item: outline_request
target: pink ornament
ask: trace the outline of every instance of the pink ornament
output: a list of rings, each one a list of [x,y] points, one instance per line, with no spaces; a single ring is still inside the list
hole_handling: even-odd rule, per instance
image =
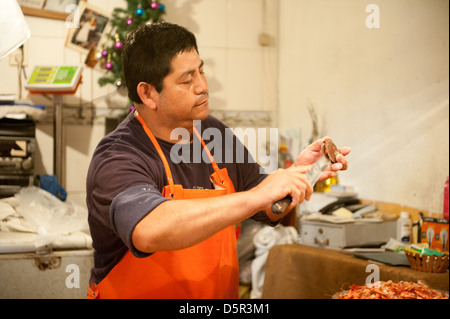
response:
[[[106,57],[108,53],[107,54],[107,50],[103,50],[102,52],[102,56]]]
[[[133,21],[132,19],[127,19],[126,23],[128,24],[126,25],[130,25],[134,22]]]
[[[151,4],[151,8],[155,10],[159,8],[159,4],[156,2],[152,2]]]
[[[111,62],[107,62],[105,66],[107,70],[112,70],[113,66]]]
[[[122,49],[123,45],[124,44],[120,41],[116,41],[118,42],[115,42],[115,49],[118,50]]]

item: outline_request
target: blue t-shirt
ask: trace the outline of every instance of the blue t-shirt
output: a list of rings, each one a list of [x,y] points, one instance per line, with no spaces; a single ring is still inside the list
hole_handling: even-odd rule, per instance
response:
[[[125,254],[129,250],[137,257],[146,257],[152,254],[143,253],[134,248],[131,238],[135,226],[156,207],[168,199],[163,197],[161,193],[163,188],[168,183],[162,160],[134,114],[130,113],[128,117],[112,132],[101,140],[93,155],[87,177],[87,206],[89,214],[88,218],[94,249],[94,266],[91,272],[90,283],[99,283]],[[223,123],[210,115],[206,120],[201,121],[199,131],[220,169],[225,166],[237,192],[248,190],[259,184],[266,176],[242,144]],[[193,142],[182,146],[158,139],[159,144],[168,161],[175,184],[179,184],[188,189],[214,189],[209,177],[214,171],[206,155],[200,156],[198,151],[203,149],[195,136]],[[264,212],[257,212],[253,218],[271,224]],[[208,133],[220,131],[221,140],[217,135],[203,134],[208,128]]]

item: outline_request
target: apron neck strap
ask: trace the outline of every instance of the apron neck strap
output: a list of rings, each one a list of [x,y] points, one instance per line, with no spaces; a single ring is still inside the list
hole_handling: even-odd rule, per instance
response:
[[[166,158],[160,146],[155,137],[144,121],[143,119],[137,111],[137,118],[141,124],[145,132],[150,139],[152,143],[156,149],[164,165],[171,194],[174,194],[174,184],[170,168]]]
[[[174,192],[174,183],[170,168],[166,158],[160,146],[152,132],[138,112],[136,112],[138,119],[145,132],[150,139],[152,143],[156,149],[164,165],[171,194],[175,193]],[[224,180],[221,174],[220,170],[213,157],[202,138],[197,129],[193,126],[193,130],[195,134],[200,141],[202,145],[212,164],[214,170],[222,182]]]
[[[218,176],[221,182],[225,181],[224,180],[220,172],[220,170],[218,166],[208,148],[206,145],[197,129],[194,127],[193,126],[193,130],[197,137],[201,142],[204,149],[210,160],[214,170]]]

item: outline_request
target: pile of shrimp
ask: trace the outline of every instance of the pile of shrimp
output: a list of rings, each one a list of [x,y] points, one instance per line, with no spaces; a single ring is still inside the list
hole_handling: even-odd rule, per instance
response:
[[[337,293],[337,297],[340,299],[449,299],[449,293],[443,293],[437,290],[431,289],[424,283],[422,281],[418,281],[418,283],[399,281],[401,282],[395,283],[390,280],[388,281],[379,281],[372,284],[364,285],[365,286],[352,285],[348,291]]]

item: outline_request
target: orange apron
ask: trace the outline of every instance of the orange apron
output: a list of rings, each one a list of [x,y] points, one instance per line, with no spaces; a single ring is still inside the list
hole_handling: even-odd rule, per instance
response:
[[[146,258],[136,258],[129,250],[99,284],[93,284],[88,291],[88,298],[120,298],[133,299],[144,298],[197,299],[238,298],[238,259],[237,254],[235,226],[230,226],[206,240],[191,247],[179,250],[157,252]],[[211,161],[214,171],[210,178],[216,189],[212,190],[183,189],[182,185],[175,185],[171,173],[168,163],[156,139],[139,114],[138,119],[158,152],[164,165],[168,181],[162,192],[163,196],[176,200],[221,196],[235,192],[234,186],[228,175],[226,168],[220,170],[195,127],[194,132],[200,140]]]

